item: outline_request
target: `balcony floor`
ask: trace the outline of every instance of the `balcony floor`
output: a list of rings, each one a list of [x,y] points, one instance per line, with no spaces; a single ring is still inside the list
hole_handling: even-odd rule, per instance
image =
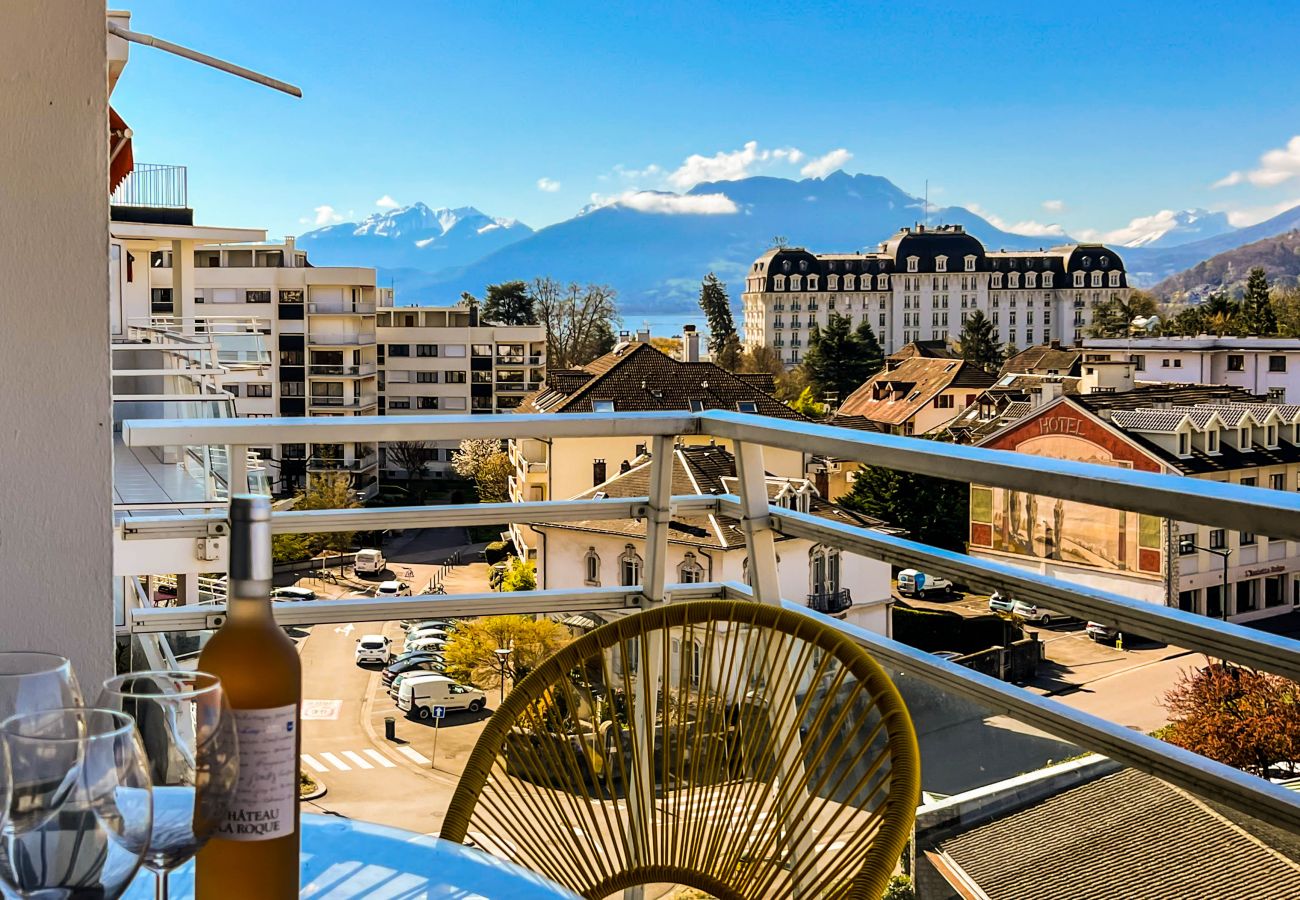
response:
[[[119,435],[114,435],[113,488],[115,506],[137,507],[115,510],[115,520],[134,515],[162,515],[201,512],[218,504],[208,498],[202,472],[197,463],[188,459],[186,465],[162,463],[150,447],[128,448],[123,444]]]

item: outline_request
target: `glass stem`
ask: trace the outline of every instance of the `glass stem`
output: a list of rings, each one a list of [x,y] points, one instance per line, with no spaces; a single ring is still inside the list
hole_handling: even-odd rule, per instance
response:
[[[169,885],[168,881],[169,873],[167,870],[155,870],[155,900],[168,900],[169,892]]]

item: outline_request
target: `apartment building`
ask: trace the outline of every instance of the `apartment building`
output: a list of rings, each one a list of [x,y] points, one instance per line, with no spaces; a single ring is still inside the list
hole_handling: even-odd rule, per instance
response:
[[[1121,256],[1105,245],[1076,243],[1035,251],[991,251],[957,224],[930,228],[920,225],[900,230],[873,252],[853,254],[816,254],[802,248],[775,248],[760,256],[749,269],[742,298],[745,346],[767,345],[776,348],[788,363],[797,364],[805,351],[812,326],[825,326],[831,312],[849,316],[855,326],[867,321],[887,354],[911,342],[946,340],[959,335],[967,316],[980,309],[991,320],[999,343],[1024,346],[1056,340],[1073,342],[1081,338],[1097,304],[1127,297],[1130,291]]]
[[[291,237],[270,243],[261,229],[195,227],[192,211],[184,206],[184,168],[155,166],[148,170],[156,183],[158,169],[173,169],[165,182],[177,196],[161,196],[156,186],[145,193],[134,186],[135,172],[113,197],[110,251],[114,266],[110,302],[112,334],[121,338],[134,326],[163,326],[180,333],[216,336],[219,362],[226,370],[221,379],[239,417],[356,416],[378,413],[375,272],[370,268],[313,266]],[[331,444],[279,444],[254,448],[265,463],[276,494],[301,489],[313,473],[348,472],[359,495],[370,496],[377,490],[378,455],[376,442]]]
[[[1020,492],[972,485],[969,553],[975,556],[1015,564],[1035,572],[1202,615],[1245,622],[1288,612],[1300,603],[1300,544],[1249,532],[1228,530]],[[1042,456],[1282,491],[1300,491],[1300,405],[1281,405],[1237,388],[1199,385],[1151,385],[1124,392],[1097,391],[1061,396],[1037,407],[979,442],[980,446]]]
[[[1128,339],[1086,339],[1083,343],[1084,350],[1118,359],[1132,359],[1137,378],[1153,382],[1193,382],[1236,386],[1284,403],[1300,403],[1300,339],[1269,337],[1201,337],[1164,337]]]
[[[528,394],[538,390],[546,376],[546,333],[542,325],[508,326],[481,322],[477,306],[461,304],[448,307],[394,307],[390,297],[377,313],[379,411],[385,415],[427,415],[435,412],[486,414],[514,411]],[[442,478],[451,472],[451,459],[458,443],[445,441],[414,449],[426,459],[425,473]],[[382,470],[395,476],[408,474],[393,453],[381,453]]]

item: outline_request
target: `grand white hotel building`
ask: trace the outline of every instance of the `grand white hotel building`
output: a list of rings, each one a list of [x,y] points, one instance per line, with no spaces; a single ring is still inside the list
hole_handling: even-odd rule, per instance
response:
[[[832,312],[849,316],[854,327],[867,320],[887,354],[912,341],[942,340],[959,335],[965,319],[978,308],[992,321],[998,342],[1023,347],[1055,340],[1072,342],[1083,338],[1095,306],[1114,298],[1126,299],[1130,291],[1122,259],[1115,251],[1100,244],[1069,244],[1036,251],[989,251],[958,224],[930,228],[920,225],[898,231],[873,253],[817,255],[802,248],[773,248],[755,260],[747,276],[742,300],[745,346],[773,346],[789,364],[798,363],[806,351],[812,325],[825,326]]]

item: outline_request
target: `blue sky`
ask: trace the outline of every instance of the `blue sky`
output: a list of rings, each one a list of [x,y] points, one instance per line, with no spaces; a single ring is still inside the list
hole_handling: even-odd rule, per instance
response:
[[[635,189],[682,189],[709,173],[797,176],[831,167],[882,175],[919,196],[928,178],[932,203],[972,206],[1021,232],[1055,225],[1076,236],[1113,235],[1135,218],[1194,205],[1225,210],[1241,225],[1300,202],[1300,136],[1300,92],[1292,59],[1300,32],[1300,3],[1187,4],[901,3],[506,3],[164,2],[131,2],[132,26],[301,85],[302,101],[139,45],[112,99],[134,131],[136,160],[189,165],[190,199],[202,223],[266,227],[274,234],[301,233],[324,221],[365,217],[381,198],[441,206],[470,205],[538,227],[569,217],[584,205]]]

